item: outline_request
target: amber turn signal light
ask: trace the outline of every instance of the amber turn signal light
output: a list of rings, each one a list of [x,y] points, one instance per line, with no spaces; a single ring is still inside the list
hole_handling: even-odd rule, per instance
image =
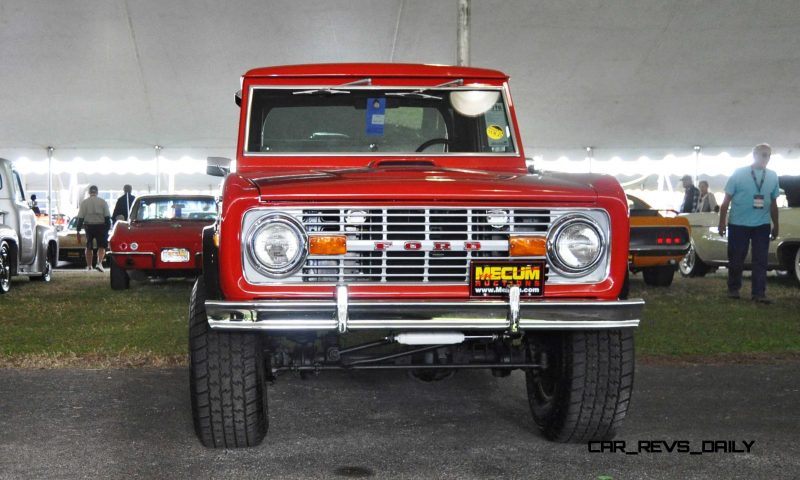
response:
[[[346,245],[346,236],[309,236],[309,253],[313,255],[340,255],[345,254],[347,250]]]
[[[509,236],[509,256],[546,256],[546,237],[542,236]]]

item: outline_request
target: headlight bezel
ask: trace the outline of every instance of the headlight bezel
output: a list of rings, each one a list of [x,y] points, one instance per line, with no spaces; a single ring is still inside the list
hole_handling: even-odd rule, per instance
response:
[[[277,279],[289,277],[302,268],[308,255],[308,246],[309,242],[307,233],[301,222],[291,215],[280,212],[272,212],[257,219],[248,229],[245,239],[245,248],[250,265],[263,275]],[[277,223],[279,223],[288,228],[298,239],[298,254],[295,259],[284,267],[277,268],[266,265],[259,259],[256,253],[255,240],[262,230]]]
[[[548,261],[551,267],[561,275],[571,278],[587,276],[596,270],[606,256],[608,247],[608,240],[604,230],[596,220],[588,215],[580,213],[570,213],[562,216],[554,221],[548,233],[546,244]],[[593,261],[586,266],[581,268],[572,267],[565,262],[559,253],[557,247],[559,236],[563,233],[565,229],[575,225],[584,225],[590,228],[598,236],[599,242],[598,252]]]

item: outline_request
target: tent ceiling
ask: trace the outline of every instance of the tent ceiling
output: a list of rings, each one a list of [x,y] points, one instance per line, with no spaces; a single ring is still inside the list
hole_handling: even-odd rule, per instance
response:
[[[0,4],[0,149],[75,148],[85,149],[169,147],[230,148],[234,145],[238,110],[232,100],[241,73],[254,66],[294,63],[349,61],[385,61],[454,63],[456,47],[456,0],[396,0],[235,0],[224,2],[208,0],[69,0],[3,0]],[[476,0],[472,2],[472,65],[496,68],[509,73],[526,145],[530,148],[579,148],[587,144],[602,149],[656,149],[689,148],[694,144],[720,148],[747,147],[763,140],[788,150],[800,143],[800,11],[795,0],[724,0],[709,2],[678,0]]]

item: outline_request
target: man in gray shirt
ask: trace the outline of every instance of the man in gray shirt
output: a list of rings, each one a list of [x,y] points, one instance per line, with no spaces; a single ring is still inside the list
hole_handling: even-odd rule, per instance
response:
[[[98,192],[97,186],[93,185],[88,188],[90,196],[81,202],[77,218],[77,239],[80,244],[81,240],[80,230],[85,224],[86,230],[86,247],[85,254],[87,266],[86,270],[91,272],[93,260],[93,244],[95,240],[98,248],[98,260],[95,268],[101,272],[105,272],[102,264],[108,244],[108,233],[111,223],[111,215],[107,202],[97,196]]]

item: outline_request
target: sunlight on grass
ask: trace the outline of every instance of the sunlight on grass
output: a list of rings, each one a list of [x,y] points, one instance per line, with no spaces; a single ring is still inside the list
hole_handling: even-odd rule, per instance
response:
[[[665,288],[646,287],[640,277],[632,277],[631,296],[645,298],[646,304],[642,321],[636,335],[637,353],[653,355],[709,355],[729,353],[753,353],[758,352],[773,353],[800,352],[800,289],[792,279],[769,276],[767,295],[776,302],[771,305],[758,305],[749,300],[750,281],[746,277],[741,300],[727,299],[725,273],[721,272],[704,278],[683,278],[677,275],[672,286]]]
[[[187,349],[186,332],[187,313],[191,282],[183,280],[173,280],[160,284],[132,282],[130,291],[114,291],[110,289],[108,276],[97,273],[70,272],[64,273],[56,272],[51,283],[47,284],[16,280],[10,293],[0,298],[0,355],[10,355],[40,353],[85,353],[116,354],[122,351],[151,353],[161,355],[185,354]]]

